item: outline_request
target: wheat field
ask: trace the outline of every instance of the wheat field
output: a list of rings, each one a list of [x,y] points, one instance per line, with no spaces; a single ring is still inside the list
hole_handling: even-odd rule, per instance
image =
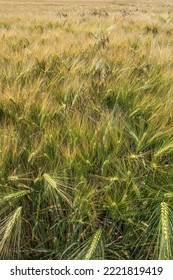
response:
[[[173,58],[173,4],[171,0],[148,0],[144,1],[130,0],[105,1],[101,0],[80,1],[76,0],[29,0],[0,0],[0,191],[0,259],[88,259],[124,260],[133,259],[173,259]]]

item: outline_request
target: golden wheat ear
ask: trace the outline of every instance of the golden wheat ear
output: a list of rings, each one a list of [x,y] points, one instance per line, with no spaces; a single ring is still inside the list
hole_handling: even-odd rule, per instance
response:
[[[22,207],[19,207],[14,211],[7,217],[3,220],[1,221],[0,226],[0,259],[7,259],[12,258],[19,259],[20,255],[20,248],[21,228],[21,217]]]

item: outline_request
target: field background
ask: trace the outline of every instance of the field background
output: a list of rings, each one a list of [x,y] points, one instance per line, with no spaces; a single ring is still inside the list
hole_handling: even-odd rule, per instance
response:
[[[127,11],[136,11],[136,8],[139,8],[138,15],[146,12],[146,10],[148,14],[166,14],[172,10],[172,2],[168,0],[164,1],[152,0],[153,1],[148,0],[144,1],[130,0],[131,1],[126,0],[112,1],[106,0],[108,1],[99,0],[91,1],[93,0],[84,1],[68,0],[64,1],[54,0],[56,1],[46,0],[33,0],[27,1],[17,0],[19,1],[13,0],[0,0],[0,9],[2,17],[14,16],[30,16],[38,18],[40,16],[50,17],[51,18],[56,17],[56,13],[63,12],[69,13],[68,16],[70,15],[79,14],[80,12],[85,13],[91,12],[95,9],[104,10],[114,15],[118,12],[120,12],[124,9]]]
[[[173,259],[173,79],[173,1],[131,1],[11,1],[0,1],[0,227],[0,259]]]

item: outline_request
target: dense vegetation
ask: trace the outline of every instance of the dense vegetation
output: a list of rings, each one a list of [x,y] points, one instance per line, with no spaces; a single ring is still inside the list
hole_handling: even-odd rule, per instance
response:
[[[99,0],[97,9],[89,8],[83,13],[76,10],[70,14],[65,10],[53,15],[31,18],[29,14],[20,16],[10,13],[2,18],[0,24],[0,40],[1,44],[0,57],[0,215],[0,259],[173,259],[173,101],[173,17],[171,13],[165,12],[164,8],[157,9],[157,2],[152,10],[144,10],[139,6],[131,6],[128,2],[124,10],[122,5],[106,10],[99,8]]]

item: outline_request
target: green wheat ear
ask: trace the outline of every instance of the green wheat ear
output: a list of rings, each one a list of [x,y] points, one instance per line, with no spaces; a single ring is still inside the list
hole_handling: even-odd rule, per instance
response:
[[[102,229],[98,229],[96,233],[94,235],[92,242],[88,251],[85,257],[85,260],[87,260],[91,259],[96,250],[98,244],[100,240],[102,232]]]
[[[21,215],[22,207],[19,207],[14,211],[6,218],[0,223],[0,258],[2,259],[6,259],[11,258],[11,256],[19,258],[20,251],[20,247],[21,227]]]
[[[161,219],[162,231],[164,240],[167,241],[168,237],[168,206],[166,202],[162,202],[161,205]]]
[[[19,190],[21,191],[17,191],[11,194],[12,193],[5,195],[1,195],[0,198],[0,205],[6,204],[7,202],[11,202],[15,200],[19,199],[29,193],[30,193],[30,190]]]
[[[158,249],[158,258],[162,260],[167,260],[172,259],[173,255],[172,236],[172,231],[173,225],[172,214],[171,210],[170,210],[167,202],[162,202],[160,206],[160,217],[159,234],[158,245],[157,243]]]
[[[66,187],[62,182],[54,180],[49,174],[45,173],[43,176],[44,179],[46,183],[45,189],[45,193],[50,199],[50,200],[56,204],[56,202],[58,202],[60,197],[72,208],[73,206],[72,199],[70,195],[66,192]]]

